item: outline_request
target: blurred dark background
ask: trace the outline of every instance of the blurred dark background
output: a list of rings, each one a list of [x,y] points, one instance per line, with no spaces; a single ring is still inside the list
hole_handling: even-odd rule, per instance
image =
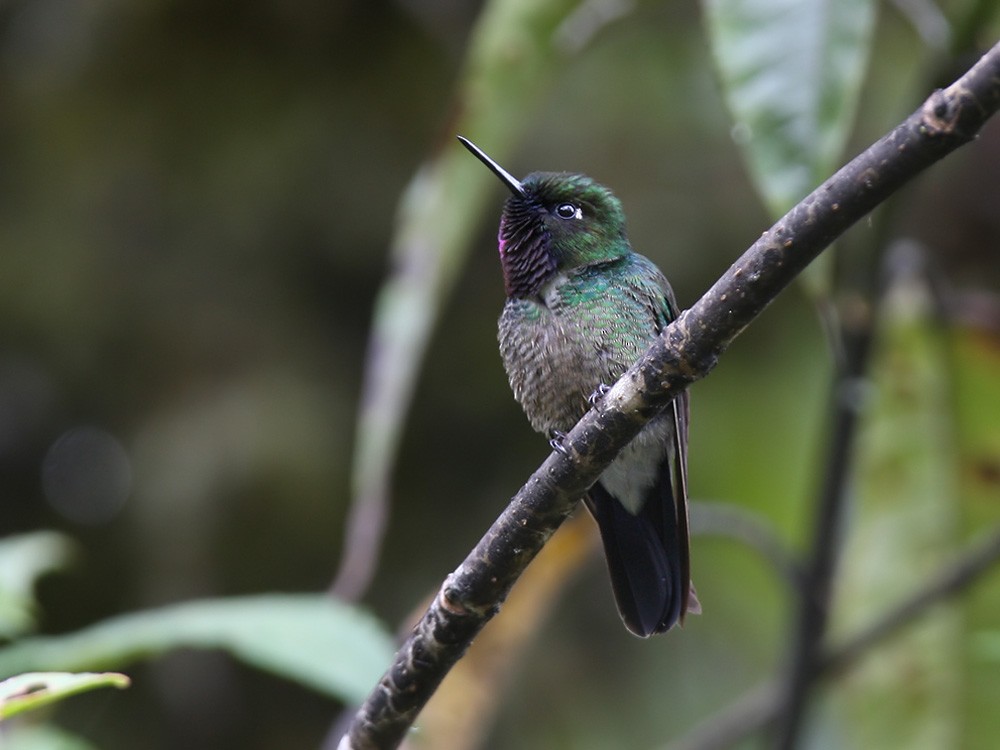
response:
[[[14,0],[0,9],[0,532],[60,528],[81,542],[76,567],[41,584],[43,631],[64,632],[121,612],[200,596],[323,589],[334,577],[348,499],[350,456],[373,301],[383,277],[399,194],[422,161],[437,148],[460,148],[450,131],[453,89],[479,2],[196,2],[173,0],[143,3]],[[717,88],[697,6],[642,1],[600,33],[559,76],[508,167],[516,176],[538,169],[583,171],[614,188],[626,207],[633,244],[669,274],[682,307],[691,304],[770,223],[746,177]],[[542,632],[503,709],[492,748],[612,748],[628,724],[631,747],[656,747],[665,723],[686,728],[770,672],[781,649],[789,610],[783,585],[753,551],[707,536],[694,541],[696,580],[706,615],[689,623],[683,637],[644,643],[628,637],[614,612],[601,560],[593,558]],[[454,567],[549,449],[530,429],[509,393],[496,348],[494,323],[504,297],[493,237],[503,192],[499,188],[430,348],[403,443],[384,558],[365,604],[393,628]],[[800,291],[792,288],[737,342],[714,374],[693,389],[692,484],[695,499],[728,500],[764,514],[792,547],[801,545],[822,448],[830,359],[812,309]],[[130,691],[80,697],[62,708],[61,721],[106,748],[317,747],[340,707],[295,685],[261,675],[217,655],[183,653],[134,669]],[[896,220],[900,230],[924,240],[945,283],[996,291],[1000,212],[1000,133],[994,122],[977,144],[920,179]],[[922,45],[904,19],[884,12],[853,148],[861,147],[914,109],[928,92],[925,67],[911,63]]]

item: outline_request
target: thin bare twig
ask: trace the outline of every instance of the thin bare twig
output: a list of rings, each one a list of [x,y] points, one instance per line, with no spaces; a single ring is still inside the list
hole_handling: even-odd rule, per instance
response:
[[[910,624],[932,606],[962,593],[1000,561],[1000,528],[996,528],[981,542],[970,547],[923,587],[841,642],[827,649],[818,660],[818,677],[827,678],[844,673],[876,646]],[[663,750],[722,750],[763,729],[775,720],[784,710],[783,682],[768,680],[751,689],[725,709],[711,716],[686,736],[667,745]]]
[[[738,541],[755,551],[774,568],[775,572],[785,581],[797,596],[803,594],[805,577],[802,567],[790,549],[762,515],[731,502],[699,500],[690,504],[690,528],[693,536],[717,536]]]
[[[841,367],[833,384],[832,425],[825,464],[801,593],[798,599],[799,606],[784,691],[784,712],[775,730],[775,747],[779,750],[794,750],[804,721],[806,710],[820,667],[821,647],[826,633],[831,594],[846,507],[846,496],[855,439],[860,418],[860,401],[850,391],[850,386],[863,378],[866,371],[873,337],[871,315],[866,320],[844,327]]]

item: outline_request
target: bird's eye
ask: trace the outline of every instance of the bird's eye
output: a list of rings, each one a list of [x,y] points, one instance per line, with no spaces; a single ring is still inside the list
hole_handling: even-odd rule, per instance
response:
[[[582,218],[582,211],[576,204],[566,202],[558,205],[556,209],[556,213],[560,218],[565,219]]]

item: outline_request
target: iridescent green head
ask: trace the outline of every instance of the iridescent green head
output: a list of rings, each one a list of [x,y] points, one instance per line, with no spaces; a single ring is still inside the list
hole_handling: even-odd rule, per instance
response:
[[[520,298],[535,297],[548,280],[561,271],[611,260],[628,254],[631,250],[625,234],[625,217],[619,200],[606,188],[584,175],[565,173],[532,173],[521,182],[514,178],[471,142],[459,136],[462,143],[501,179],[512,193],[506,202],[501,219],[498,240],[507,296]]]

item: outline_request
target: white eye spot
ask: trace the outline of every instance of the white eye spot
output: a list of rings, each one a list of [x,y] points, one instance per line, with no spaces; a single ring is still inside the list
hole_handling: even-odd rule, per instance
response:
[[[582,211],[580,207],[572,203],[567,202],[558,205],[556,208],[556,215],[563,219],[582,219]]]

